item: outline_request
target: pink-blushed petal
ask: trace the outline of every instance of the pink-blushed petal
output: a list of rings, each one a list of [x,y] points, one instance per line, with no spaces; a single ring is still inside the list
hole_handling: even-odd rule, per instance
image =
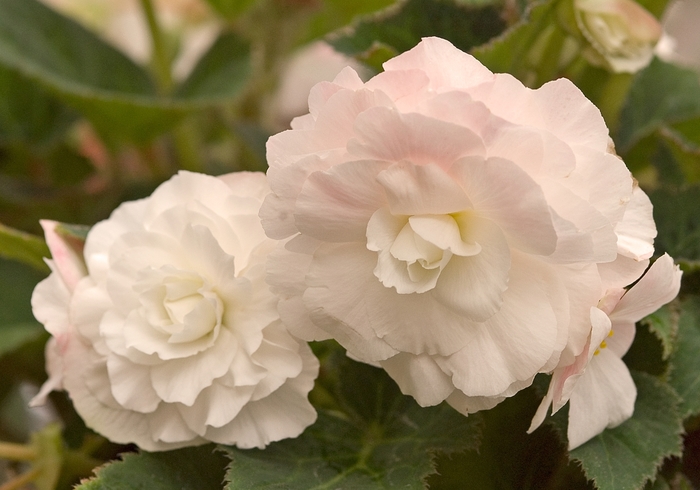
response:
[[[534,178],[548,177],[553,178],[566,178],[576,167],[576,155],[570,146],[566,143],[547,131],[533,127],[517,125],[503,121],[493,114],[490,130],[485,136],[488,157],[499,157],[514,163]]]
[[[587,147],[602,151],[607,149],[609,138],[608,131],[600,112],[571,81],[563,78],[546,83],[537,90],[527,89],[515,78],[507,74],[497,74],[493,83],[484,83],[470,91],[475,99],[484,102],[494,114],[518,125],[531,126],[550,132],[558,138],[571,146]]]
[[[635,282],[640,278],[649,265],[649,260],[637,260],[618,254],[617,258],[612,262],[598,264],[598,268],[601,278],[603,292],[609,289],[623,288]]]
[[[60,225],[58,222],[49,220],[39,220],[44,231],[46,242],[51,253],[56,272],[60,275],[64,283],[70,292],[72,292],[80,279],[87,274],[87,268],[82,253],[84,243],[81,242],[77,239],[70,239],[63,236],[56,232],[56,227]]]
[[[383,66],[386,71],[417,69],[424,71],[430,78],[430,89],[439,89],[443,87],[452,88],[468,88],[477,84],[492,80],[494,75],[476,59],[454,47],[449,41],[436,37],[426,37],[417,46],[397,57],[385,62]]]
[[[585,262],[606,262],[614,260],[617,254],[617,239],[611,222],[596,209],[585,199],[577,195],[560,182],[549,180],[543,182],[542,186],[553,211],[553,219],[558,238],[557,249],[549,258],[552,262],[564,263]]]
[[[361,359],[370,358],[381,360],[395,355],[399,349],[415,353],[452,353],[471,338],[468,320],[446,308],[436,305],[433,299],[425,294],[401,295],[381,284],[372,273],[377,255],[355,244],[325,244],[318,248],[307,277],[308,288],[303,296],[314,322],[333,335],[337,340]],[[372,353],[366,355],[358,354],[358,350]]]
[[[606,428],[616,427],[632,416],[637,393],[635,384],[624,362],[608,349],[601,349],[600,354],[594,357],[584,373],[578,381],[570,399],[569,422],[567,433],[569,441],[569,450],[577,447],[599,434]]]
[[[558,316],[554,309],[559,305],[554,299],[562,295],[561,286],[551,279],[547,266],[540,271],[537,262],[520,262],[528,259],[514,256],[514,263],[508,289],[504,295],[502,308],[487,321],[472,327],[473,337],[464,347],[452,355],[438,358],[437,362],[444,371],[451,375],[455,387],[468,396],[497,396],[504,392],[512,383],[532,378],[549,359],[555,347],[559,325]]]
[[[261,207],[259,214],[263,228],[268,236],[275,239],[283,239],[298,233],[293,213],[296,199],[309,175],[318,170],[325,170],[329,167],[329,163],[316,155],[312,155],[299,161],[294,165],[283,167],[269,167],[267,174],[268,180],[273,192],[267,195]]]
[[[446,172],[436,165],[425,165],[421,166],[403,162],[395,164],[378,174],[377,179],[385,190],[391,214],[400,215],[445,214],[457,212],[472,208],[471,203],[464,191]]]
[[[682,273],[678,266],[674,265],[673,260],[668,254],[663,254],[649,269],[645,274],[622,298],[610,316],[614,324],[625,321],[636,322],[653,312],[676,297],[679,291]]]
[[[414,113],[403,114],[389,107],[373,107],[358,115],[355,121],[355,129],[356,139],[349,140],[347,150],[358,159],[375,159],[393,162],[408,161],[418,165],[434,164],[446,168],[460,157],[471,155],[484,155],[485,149],[481,138],[467,128]]]
[[[317,171],[311,174],[304,185],[296,202],[294,213],[296,226],[303,234],[325,241],[364,241],[368,222],[373,213],[385,204],[384,190],[376,179],[377,175],[388,167],[388,163],[372,161],[355,161],[337,165],[324,172]]]
[[[375,76],[364,85],[369,90],[378,90],[384,93],[400,108],[406,104],[407,108],[413,105],[415,96],[423,93],[428,86],[430,81],[426,73],[421,70],[398,70],[394,71],[385,71]],[[404,98],[409,100],[404,101]]]
[[[389,359],[380,362],[381,367],[394,379],[404,394],[413,396],[419,405],[424,407],[437,405],[443,401],[454,391],[454,387],[449,376],[442,371],[431,356],[425,355],[414,355],[406,353],[401,353]]]
[[[508,244],[500,230],[493,222],[485,219],[472,219],[473,240],[482,248],[478,254],[467,257],[453,256],[448,264],[441,273],[435,288],[431,293],[435,300],[473,321],[479,322],[487,320],[500,309],[503,299],[503,294],[509,286],[509,276],[511,272],[510,250]]]
[[[654,251],[653,243],[657,233],[653,217],[653,209],[651,201],[641,188],[635,186],[631,199],[628,203],[621,221],[616,224],[615,231],[618,236],[618,253],[636,260],[641,261],[650,258]]]
[[[541,187],[520,168],[511,161],[494,157],[486,160],[479,158],[466,158],[455,163],[450,172],[465,190],[474,208],[481,216],[493,220],[506,233],[512,245],[526,252],[541,255],[550,255],[556,250],[557,235],[553,224],[549,206]]]

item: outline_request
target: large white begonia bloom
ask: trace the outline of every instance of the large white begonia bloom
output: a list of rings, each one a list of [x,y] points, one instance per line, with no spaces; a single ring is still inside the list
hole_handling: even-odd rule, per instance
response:
[[[280,316],[293,332],[309,341],[334,337],[357,359],[384,367],[400,386],[425,406],[447,401],[464,413],[488,408],[530,384],[536,373],[552,371],[560,362],[571,362],[582,352],[589,330],[588,311],[600,298],[601,279],[596,264],[615,261],[619,253],[633,263],[651,256],[655,227],[641,191],[637,190],[627,167],[610,149],[608,132],[599,111],[567,80],[557,80],[532,91],[508,74],[493,74],[476,60],[440,38],[427,38],[413,49],[385,63],[385,71],[365,83],[348,67],[334,81],[316,84],[309,97],[310,114],[294,119],[291,130],[275,135],[268,142],[269,181],[272,190],[260,211],[267,236],[278,239],[294,237],[268,260],[268,280],[280,297]]]
[[[54,261],[48,261],[54,272],[36,287],[31,301],[35,315],[53,336],[47,347],[49,380],[35,402],[40,404],[51,389],[65,388],[85,423],[114,442],[135,443],[149,451],[165,450],[213,441],[245,448],[264,446],[270,442],[298,435],[317,418],[307,398],[318,372],[318,362],[307,345],[292,337],[279,319],[275,298],[264,280],[265,259],[276,243],[265,236],[257,215],[268,187],[263,173],[237,173],[219,177],[183,172],[164,183],[147,199],[124,203],[89,232],[84,248],[84,263],[55,232],[55,223],[43,223]]]
[[[635,323],[675,298],[679,292],[682,273],[671,257],[665,254],[654,263],[645,274],[633,287],[626,291],[620,284],[608,283],[606,291],[596,307],[592,307],[590,316],[591,330],[585,348],[572,364],[561,366],[554,370],[548,391],[533,419],[529,432],[534,430],[543,422],[550,404],[554,414],[568,402],[570,406],[568,428],[569,450],[577,447],[599,434],[606,428],[616,427],[632,416],[637,392],[632,377],[622,358],[631,345],[635,335]]]

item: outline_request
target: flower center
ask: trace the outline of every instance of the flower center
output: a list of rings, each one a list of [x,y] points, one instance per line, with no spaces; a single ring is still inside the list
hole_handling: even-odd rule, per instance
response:
[[[167,343],[184,343],[196,340],[218,330],[223,314],[223,302],[204,278],[192,272],[179,270],[171,266],[165,266],[158,269],[149,269],[142,271],[140,280],[133,287],[139,295],[141,315],[153,329],[167,336]]]
[[[378,252],[379,258],[374,274],[386,287],[395,287],[399,294],[422,293],[434,288],[441,272],[455,255],[464,257],[476,255],[481,251],[481,246],[472,239],[472,224],[474,217],[472,210],[467,210],[449,214],[427,214],[407,216],[391,214],[387,208],[382,208],[374,213],[367,227],[368,249]]]

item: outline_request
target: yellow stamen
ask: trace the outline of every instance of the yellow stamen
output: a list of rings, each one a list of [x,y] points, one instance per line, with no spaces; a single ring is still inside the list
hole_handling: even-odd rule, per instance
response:
[[[607,343],[604,341],[602,341],[600,345],[600,348],[604,348],[603,349],[607,347]]]
[[[612,337],[614,333],[614,332],[615,331],[611,330],[608,335],[608,337]]]
[[[600,354],[600,350],[598,349],[596,349],[595,353],[594,351],[594,356],[596,356]]]

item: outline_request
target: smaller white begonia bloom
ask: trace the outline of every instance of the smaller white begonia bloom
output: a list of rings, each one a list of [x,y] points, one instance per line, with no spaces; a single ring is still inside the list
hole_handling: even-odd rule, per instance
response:
[[[292,337],[278,318],[275,298],[264,280],[264,262],[274,243],[265,236],[257,215],[268,187],[263,173],[236,173],[217,178],[183,171],[165,183],[146,199],[124,203],[89,232],[84,247],[84,263],[63,243],[50,222],[44,224],[54,261],[48,261],[54,272],[37,286],[31,300],[35,315],[53,336],[47,348],[49,380],[35,402],[40,403],[50,389],[65,388],[85,423],[114,442],[135,443],[149,451],[165,450],[212,441],[244,448],[263,447],[272,441],[298,436],[317,416],[307,398],[318,372],[318,362],[306,344]]]
[[[309,97],[309,114],[294,119],[291,130],[270,137],[267,147],[271,192],[260,209],[264,229],[271,238],[290,240],[270,256],[268,280],[280,298],[280,317],[295,334],[310,341],[334,337],[356,359],[383,367],[423,407],[446,401],[463,413],[489,408],[528,385],[538,372],[550,372],[561,362],[571,363],[583,350],[590,329],[589,310],[600,298],[601,279],[597,264],[614,262],[619,254],[633,261],[648,258],[653,251],[654,221],[626,166],[612,151],[608,131],[599,111],[569,80],[559,79],[532,91],[508,74],[493,74],[477,60],[440,38],[426,38],[416,47],[384,63],[385,71],[365,83],[348,67],[332,81],[316,84]]]
[[[636,72],[647,66],[653,58],[654,49],[662,34],[661,25],[655,17],[633,0],[574,0],[574,10],[578,27],[591,46],[584,50],[584,54],[591,63],[609,68],[614,72]]]
[[[548,392],[539,407],[533,419],[529,432],[534,430],[543,422],[550,404],[554,414],[568,402],[570,406],[568,428],[569,450],[577,447],[599,434],[606,428],[616,427],[632,416],[637,392],[634,382],[627,367],[621,359],[630,347],[635,335],[635,323],[675,298],[679,292],[682,273],[666,253],[655,262],[638,282],[627,291],[618,284],[608,283],[608,288],[596,307],[592,307],[590,312],[591,330],[584,350],[572,364],[558,367],[553,373]]]

